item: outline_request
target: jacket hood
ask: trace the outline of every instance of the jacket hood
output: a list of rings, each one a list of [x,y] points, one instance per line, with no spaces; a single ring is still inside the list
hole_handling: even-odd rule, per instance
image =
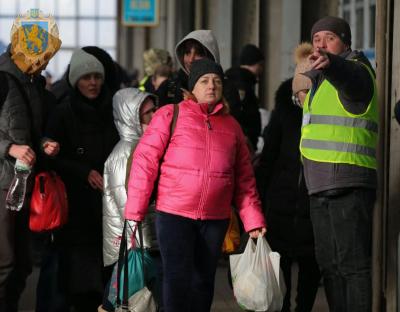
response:
[[[154,100],[156,105],[156,97],[149,93],[140,91],[139,89],[133,88],[126,88],[120,90],[114,95],[113,100],[113,111],[114,121],[117,129],[121,138],[128,141],[132,141],[139,140],[143,133],[140,122],[140,108],[143,103],[146,99],[150,97]]]
[[[220,60],[219,49],[217,41],[211,30],[196,30],[191,32],[180,41],[176,46],[175,51],[175,55],[178,63],[181,69],[187,74],[188,73],[184,66],[183,61],[184,47],[183,43],[187,40],[191,39],[198,42],[208,50],[213,57],[215,62],[219,64]]]

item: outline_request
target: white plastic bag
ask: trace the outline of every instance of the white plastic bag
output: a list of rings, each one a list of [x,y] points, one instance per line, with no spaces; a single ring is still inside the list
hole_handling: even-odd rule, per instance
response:
[[[257,246],[250,237],[243,254],[233,255],[230,256],[230,261],[232,280],[234,292],[237,301],[242,308],[255,311],[280,311],[282,307],[285,291],[285,287],[282,276],[279,268],[280,254],[272,252],[265,238],[260,235],[257,240]]]
[[[268,312],[282,311],[281,310],[283,305],[283,301],[286,293],[286,286],[284,280],[282,271],[280,268],[280,254],[277,252],[272,252],[267,242],[265,241],[267,245],[267,247],[269,251],[269,258],[271,262],[274,272],[275,277],[279,287],[279,292],[274,293],[273,298],[273,300],[268,310]]]

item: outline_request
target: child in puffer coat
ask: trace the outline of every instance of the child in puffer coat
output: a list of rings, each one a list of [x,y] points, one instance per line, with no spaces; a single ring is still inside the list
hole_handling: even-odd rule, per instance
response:
[[[127,88],[118,91],[113,98],[113,112],[115,124],[120,136],[120,140],[114,148],[112,152],[107,159],[104,166],[104,184],[103,207],[103,258],[105,267],[113,265],[117,262],[119,254],[119,249],[124,223],[124,211],[127,198],[126,185],[127,166],[129,157],[137,145],[146,128],[149,123],[156,108],[157,98],[153,95],[134,88]],[[144,241],[143,244],[145,248],[155,248],[156,242],[154,227],[154,216],[150,215],[143,224]],[[107,311],[113,311],[114,307],[105,300],[102,307]],[[130,228],[128,231],[128,237],[132,237]]]

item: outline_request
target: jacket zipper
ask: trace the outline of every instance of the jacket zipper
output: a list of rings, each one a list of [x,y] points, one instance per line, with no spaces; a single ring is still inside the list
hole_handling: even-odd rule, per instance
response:
[[[201,220],[201,215],[204,208],[205,202],[206,192],[208,184],[208,178],[210,151],[210,140],[209,135],[210,135],[209,131],[213,129],[212,128],[208,115],[207,114],[207,119],[205,120],[206,126],[206,134],[205,155],[205,164],[204,168],[203,177],[202,189],[196,218]]]
[[[208,118],[208,116],[206,122],[206,123],[209,130],[212,130],[211,124]]]

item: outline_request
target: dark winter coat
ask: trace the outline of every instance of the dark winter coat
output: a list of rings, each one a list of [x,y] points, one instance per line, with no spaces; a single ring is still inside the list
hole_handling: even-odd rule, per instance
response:
[[[15,159],[8,155],[10,144],[28,145],[35,151],[37,159],[34,169],[39,170],[43,163],[43,155],[41,147],[41,141],[43,137],[44,124],[47,117],[48,107],[53,99],[45,89],[45,81],[44,77],[35,75],[26,75],[19,69],[11,59],[9,52],[7,51],[0,56],[0,78],[1,82],[0,103],[0,187],[7,190],[14,175],[14,167]]]
[[[63,100],[55,109],[48,123],[46,131],[46,136],[60,143],[60,152],[54,161],[55,168],[62,178],[67,187],[69,204],[69,221],[64,231],[70,232],[65,241],[75,244],[101,242],[101,205],[102,195],[100,191],[92,189],[87,181],[90,170],[95,170],[102,174],[104,163],[119,138],[113,120],[111,101],[110,95],[101,94],[97,100],[90,101],[82,96],[79,92],[71,91],[70,95]],[[90,223],[94,227],[89,231]]]
[[[265,144],[262,152],[259,166],[256,170],[257,182],[268,222],[267,238],[272,248],[284,255],[293,257],[300,256],[312,256],[314,251],[313,244],[313,235],[309,212],[309,201],[302,171],[302,165],[300,159],[299,145],[301,133],[302,111],[300,107],[294,105],[291,100],[292,78],[281,84],[275,95],[275,108],[272,114],[271,119],[264,133]]]
[[[261,135],[261,116],[259,110],[259,100],[255,92],[255,86],[257,82],[256,76],[246,69],[239,67],[234,67],[226,71],[226,75],[230,81],[232,81],[234,85],[239,92],[242,110],[238,118],[238,120],[241,125],[244,132],[247,136],[255,149],[257,148],[258,137]]]
[[[61,279],[67,286],[67,292],[102,291],[104,286],[102,279],[102,192],[91,187],[88,182],[88,175],[91,170],[95,170],[102,174],[104,163],[119,138],[113,120],[111,99],[104,89],[101,94],[96,100],[91,101],[81,95],[78,91],[73,90],[55,109],[49,121],[46,131],[47,136],[60,143],[60,152],[54,161],[54,166],[66,185],[69,207],[69,216],[68,223],[56,233],[55,238],[61,253],[61,261],[60,265]]]

